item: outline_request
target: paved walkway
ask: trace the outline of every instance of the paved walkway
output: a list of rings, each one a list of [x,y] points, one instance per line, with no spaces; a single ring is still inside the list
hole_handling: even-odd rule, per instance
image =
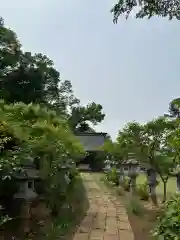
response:
[[[92,174],[88,173],[83,173],[82,176],[88,194],[89,204],[90,202],[90,207],[84,219],[81,223],[74,236],[73,240],[134,240],[132,231],[125,208],[117,199],[110,194],[105,186],[101,187],[101,183],[99,186],[94,180]]]

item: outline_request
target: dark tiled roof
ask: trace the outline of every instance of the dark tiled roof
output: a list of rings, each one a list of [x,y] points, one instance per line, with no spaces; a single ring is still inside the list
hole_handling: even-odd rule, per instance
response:
[[[99,149],[103,146],[106,134],[104,133],[78,133],[80,134],[76,134],[76,135],[80,142],[84,147],[86,151],[94,151],[101,150]]]

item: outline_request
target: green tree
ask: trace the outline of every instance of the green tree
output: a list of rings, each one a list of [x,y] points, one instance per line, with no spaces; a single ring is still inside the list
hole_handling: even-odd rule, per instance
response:
[[[119,154],[118,153],[119,157],[119,160],[120,162],[125,161],[128,159],[128,153],[132,151],[131,146],[132,148],[132,145],[130,141],[130,137],[129,137],[127,132],[123,130],[126,130],[124,129],[121,131],[119,131],[116,141],[116,147]]]
[[[76,98],[73,91],[71,82],[68,80],[62,81],[60,78],[60,73],[55,69],[53,61],[48,58],[47,56],[40,53],[32,54],[29,52],[23,52],[21,49],[15,33],[11,30],[5,27],[3,20],[1,18],[0,23],[0,94],[0,98],[4,99],[6,103],[11,103],[22,102],[26,104],[33,103],[48,107],[48,109],[55,110],[60,115],[64,114],[68,121],[72,130],[75,131],[94,131],[91,125],[95,125],[103,120],[105,115],[102,111],[102,106],[93,102],[85,106],[81,106],[78,98]]]
[[[174,132],[173,130],[168,140],[169,149],[171,149],[171,153],[173,160],[175,164],[175,168],[173,169],[173,173],[176,177],[177,185],[177,191],[180,192],[180,171],[179,167],[180,161],[180,153],[179,144],[180,130],[179,132],[180,126],[180,98],[176,98],[172,100],[169,105],[169,114],[165,114],[166,117],[169,118],[170,122],[171,120],[173,125],[174,123]]]
[[[12,70],[16,66],[19,59],[21,53],[20,48],[21,47],[16,35],[11,29],[5,27],[4,25],[4,21],[0,16],[0,80],[8,74],[8,72]]]
[[[90,124],[97,125],[97,123],[99,123],[104,119],[105,115],[102,111],[103,109],[101,105],[93,102],[86,106],[82,106],[72,107],[72,111],[70,113],[69,120],[69,124],[70,128],[74,131],[80,131],[84,132],[88,131],[92,132],[93,131],[90,125]]]
[[[123,130],[127,137],[126,138],[127,145],[129,152],[134,154],[136,158],[144,165],[152,169],[150,173],[149,180],[150,180],[149,184],[151,185],[150,189],[152,200],[156,205],[156,176],[155,171],[159,174],[163,182],[164,186],[164,197],[163,201],[167,200],[166,199],[166,187],[168,178],[170,174],[171,170],[174,165],[173,159],[171,155],[171,152],[168,145],[168,140],[174,128],[174,124],[166,118],[160,117],[147,123],[143,125],[135,122],[129,123],[126,126]]]
[[[114,161],[116,159],[117,155],[116,156],[117,152],[116,149],[117,151],[116,144],[110,139],[106,139],[103,146],[102,145],[102,150],[103,150],[105,155],[105,159],[104,160],[108,157],[110,161]]]
[[[13,172],[27,159],[27,156],[32,158],[39,169],[43,182],[41,189],[45,196],[48,203],[55,212],[66,199],[67,184],[64,179],[65,171],[60,171],[61,167],[72,159],[74,162],[79,157],[84,154],[84,150],[80,143],[79,143],[69,127],[66,119],[57,115],[56,112],[51,111],[47,108],[43,108],[39,105],[31,104],[27,105],[23,103],[10,104],[6,105],[2,100],[0,103],[0,157],[0,174],[1,179]],[[3,191],[0,191],[3,195]]]
[[[135,122],[130,122],[132,123],[127,123],[123,130],[119,132],[117,139],[118,145],[121,150],[122,157],[122,161],[123,159],[128,165],[129,160],[132,161],[129,158],[130,155],[132,155],[134,159],[132,160],[136,162],[136,159],[140,160],[139,159],[138,151],[139,149],[139,145],[141,141],[142,127],[139,123]],[[130,171],[128,172],[130,180],[129,185],[132,194],[135,194],[136,186],[136,180],[138,173],[136,172]]]
[[[170,102],[169,107],[169,114],[166,114],[166,116],[174,118],[180,118],[180,98],[175,98],[177,99],[174,99]]]
[[[156,119],[145,124],[145,130],[144,134],[145,138],[145,144],[143,148],[142,147],[142,151],[147,157],[148,163],[159,175],[163,183],[164,187],[163,203],[165,200],[166,202],[166,187],[169,176],[174,165],[173,159],[171,155],[171,149],[169,149],[168,140],[169,136],[170,138],[171,133],[174,129],[174,124],[166,118],[162,117],[160,117]]]
[[[19,60],[16,67],[7,73],[1,80],[1,88],[0,97],[4,99],[8,103],[18,102],[31,103],[40,103],[53,109],[59,110],[61,112],[66,112],[67,108],[80,101],[73,96],[72,86],[70,81],[61,81],[59,72],[54,68],[53,62],[44,55],[38,54],[33,55],[29,52],[25,52],[20,54]]]
[[[171,151],[171,154],[175,165],[173,170],[173,174],[176,176],[177,192],[180,192],[180,129],[178,126],[172,133],[169,139],[168,138],[168,143],[170,147]],[[178,121],[179,124],[179,119],[175,120]]]
[[[31,52],[23,52],[20,47],[21,47],[15,33],[11,30],[5,27],[4,22],[1,17],[0,24],[0,91],[0,98],[2,98],[8,103],[19,102],[23,102],[27,104],[32,103],[39,103],[44,105],[48,107],[61,113],[62,111],[66,113],[68,108],[72,107],[74,105],[79,103],[79,101],[74,95],[72,88],[71,82],[67,80],[63,81],[60,78],[60,73],[55,69],[53,61],[48,58],[47,56],[40,53],[34,54],[29,53]]]
[[[135,13],[136,18],[143,18],[145,17],[150,18],[154,16],[162,17],[166,17],[170,19],[170,20],[174,18],[178,19],[179,21],[180,17],[180,4],[179,0],[168,0],[170,1],[164,0],[118,0],[118,1],[113,7],[111,11],[113,13],[114,17],[114,21],[116,24],[118,20],[121,15],[125,15],[127,19],[132,12]]]

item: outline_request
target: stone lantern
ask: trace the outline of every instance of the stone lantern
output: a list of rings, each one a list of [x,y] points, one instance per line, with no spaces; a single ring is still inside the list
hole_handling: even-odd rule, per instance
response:
[[[105,162],[104,160],[105,166],[105,168],[104,168],[106,172],[110,171],[111,169],[111,162],[108,156],[107,155]]]
[[[34,180],[39,178],[39,171],[37,170],[36,169],[31,158],[25,160],[27,161],[24,161],[22,168],[23,167],[22,171],[17,174],[17,172],[14,176],[17,180],[19,184],[19,191],[14,195],[14,199],[19,201],[21,204],[21,216],[23,220],[23,232],[26,234],[28,234],[30,230],[29,223],[31,215],[30,212],[31,205],[32,201],[36,199],[37,197],[37,195],[34,189]]]
[[[137,176],[139,173],[139,165],[137,161],[132,159],[133,160],[128,160],[127,165],[128,163],[129,168],[128,169],[128,176],[131,177],[137,177]]]
[[[126,172],[127,166],[125,162],[122,162],[119,167],[119,181],[120,185],[123,184],[125,175],[129,175],[127,174],[128,172],[127,170]]]
[[[60,165],[59,167],[59,171],[61,175],[61,177],[63,177],[66,183],[69,184],[71,180],[69,177],[69,170],[74,166],[75,168],[74,162],[70,159]]]
[[[134,158],[132,155],[133,154],[129,154],[127,163],[128,167],[128,175],[130,179],[130,189],[132,194],[134,194],[136,190],[136,179],[139,173],[139,164]]]
[[[69,173],[72,168],[77,166],[73,164],[75,163],[70,159],[62,163],[61,164],[59,167],[58,181],[59,187],[60,187],[62,192],[65,192],[71,185],[72,178],[71,177]],[[67,200],[63,205],[62,208],[70,208],[72,212],[73,210],[73,209],[70,203],[69,204]],[[56,216],[58,213],[59,209],[55,207],[52,211],[52,214]]]

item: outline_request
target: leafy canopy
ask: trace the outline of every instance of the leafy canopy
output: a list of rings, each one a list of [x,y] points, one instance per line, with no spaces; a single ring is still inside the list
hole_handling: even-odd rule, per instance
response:
[[[7,105],[2,100],[0,103],[0,150],[1,148],[0,157],[2,166],[6,166],[6,163],[13,163],[13,159],[17,165],[22,164],[25,159],[30,156],[34,159],[39,159],[42,167],[48,163],[51,170],[54,168],[58,170],[57,168],[65,161],[72,159],[76,159],[79,155],[84,154],[83,148],[77,140],[70,129],[67,123],[67,120],[59,117],[57,117],[56,113],[47,109],[48,108],[43,108],[38,105],[31,104],[27,105],[22,103],[12,104]],[[12,154],[15,158],[12,159]]]
[[[118,0],[118,1],[113,7],[111,11],[113,13],[114,17],[114,23],[117,23],[118,20],[121,15],[125,15],[127,19],[131,13],[135,13],[136,18],[143,18],[145,17],[150,18],[154,16],[162,17],[166,17],[170,20],[174,18],[180,20],[180,1],[178,0]]]

